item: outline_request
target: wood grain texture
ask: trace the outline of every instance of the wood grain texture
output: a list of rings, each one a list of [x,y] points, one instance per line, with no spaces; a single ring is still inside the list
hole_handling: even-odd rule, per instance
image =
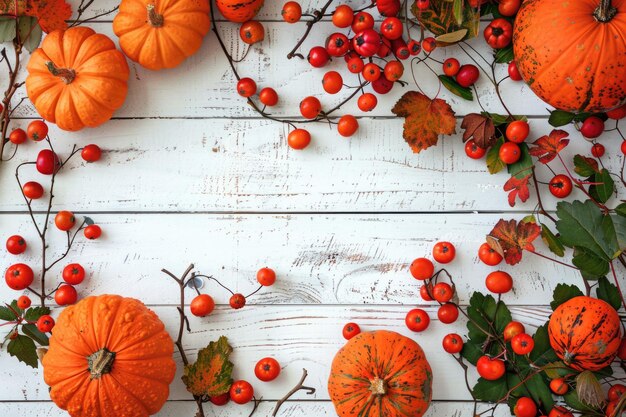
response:
[[[478,248],[501,215],[441,214],[403,215],[296,215],[114,214],[95,214],[90,217],[103,226],[104,236],[96,241],[78,240],[71,256],[52,270],[48,285],[54,289],[65,264],[79,261],[89,272],[87,280],[78,288],[80,295],[118,293],[139,298],[150,304],[174,304],[179,301],[175,288],[159,270],[164,267],[181,273],[192,261],[201,273],[212,274],[234,290],[247,294],[257,287],[256,270],[268,265],[275,269],[279,277],[276,285],[252,298],[250,303],[279,304],[414,304],[419,302],[418,290],[421,284],[409,275],[408,266],[415,257],[430,256],[434,242],[447,239],[457,245],[457,260],[447,267],[456,280],[461,301],[466,302],[473,290],[484,290],[484,278],[493,268],[485,266],[477,258]],[[500,268],[510,271],[515,280],[515,292],[504,296],[504,301],[516,304],[548,304],[557,283],[581,284],[578,272],[526,253],[525,260],[513,269],[501,263]],[[0,255],[2,266],[21,260],[32,265],[37,274],[39,253],[33,228],[26,215],[1,215],[0,229],[23,235],[32,246],[23,256]],[[53,228],[50,232],[50,246],[57,255],[64,248],[64,234]],[[206,288],[221,303],[228,303],[228,293],[209,283]],[[15,297],[17,293],[0,285],[0,300]],[[539,241],[538,250],[549,253]]]
[[[0,402],[0,414],[16,417],[66,417],[67,413],[59,409],[49,402],[36,402],[6,403]],[[334,407],[330,401],[291,401],[284,404],[279,413],[278,417],[336,417]],[[466,402],[434,402],[429,409],[427,416],[463,417],[472,415],[473,405]],[[171,401],[166,403],[163,409],[154,417],[174,417],[193,416],[196,410],[195,403],[188,401]],[[222,407],[217,407],[209,404],[205,406],[206,417],[248,417],[252,405],[239,406],[232,404]],[[262,416],[269,416],[274,410],[274,402],[263,402],[255,415]],[[511,416],[505,406],[496,411],[495,417]]]
[[[405,315],[413,306],[389,306],[385,307],[365,306],[273,306],[247,306],[240,310],[233,310],[228,307],[219,307],[207,318],[190,317],[192,333],[185,336],[185,350],[192,361],[198,350],[222,335],[227,335],[234,350],[231,360],[235,363],[234,378],[247,380],[253,383],[257,394],[268,400],[278,400],[299,380],[303,368],[308,369],[307,385],[317,388],[317,392],[311,397],[300,391],[294,399],[306,399],[329,400],[326,386],[332,359],[337,351],[345,342],[341,336],[341,330],[346,321],[358,322],[363,331],[379,329],[393,330],[412,338],[421,344],[430,363],[434,373],[433,398],[437,400],[471,400],[470,394],[463,388],[462,370],[451,356],[442,351],[441,340],[447,334],[453,332],[466,334],[464,322],[460,320],[452,325],[444,325],[437,320],[435,307],[425,307],[431,318],[430,327],[423,333],[412,333],[406,327],[404,321]],[[11,358],[6,358],[3,362],[3,378],[13,381],[0,392],[0,400],[48,400],[47,389],[40,376],[41,370],[26,369],[24,365]],[[283,369],[279,378],[271,383],[262,383],[254,377],[253,368],[258,360],[268,356],[276,357]],[[543,324],[548,319],[549,309],[532,307],[519,307],[512,310],[514,318],[521,320],[533,331],[535,326]],[[178,313],[175,307],[152,307],[166,325],[171,335],[178,330]],[[180,379],[181,371],[179,354],[174,355],[179,366],[177,375],[171,386],[170,399],[175,400],[188,399],[189,395]],[[161,285],[162,290],[167,292],[167,287]]]
[[[529,201],[511,208],[502,187],[510,176],[507,172],[489,176],[484,160],[471,160],[465,155],[461,134],[440,139],[439,145],[414,155],[403,139],[401,120],[362,119],[359,134],[349,139],[342,138],[323,124],[312,128],[313,142],[305,151],[295,151],[286,145],[287,127],[265,120],[216,119],[212,120],[115,120],[101,127],[76,134],[67,134],[52,126],[50,134],[60,155],[68,155],[73,144],[97,143],[105,152],[103,159],[96,164],[86,164],[77,156],[56,183],[57,206],[78,211],[160,211],[333,212],[340,211],[353,212],[530,211],[537,205],[534,191]],[[24,205],[12,172],[15,165],[10,165],[0,177],[0,211],[22,211]],[[602,163],[616,173],[621,166],[620,140],[610,131],[600,140],[608,148]],[[590,145],[572,128],[568,128],[572,143],[562,152],[566,161],[578,153],[590,156]],[[15,162],[35,159],[37,152],[44,146],[29,142],[18,151]],[[532,120],[531,140],[550,132],[551,128],[545,120]],[[46,185],[49,179],[38,174],[32,166],[23,170],[23,180],[36,179]],[[542,185],[546,208],[555,209],[556,201]],[[538,167],[539,179],[548,182],[552,174],[543,167]],[[565,171],[557,160],[551,164],[558,173]],[[582,192],[575,190],[570,198],[583,198]],[[44,202],[35,202],[36,209],[44,209]],[[15,126],[26,127],[27,121],[18,121]]]

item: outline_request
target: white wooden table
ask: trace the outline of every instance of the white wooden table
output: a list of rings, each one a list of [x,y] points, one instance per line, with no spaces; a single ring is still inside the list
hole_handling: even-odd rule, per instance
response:
[[[104,236],[96,242],[79,242],[68,260],[80,262],[90,271],[79,295],[116,293],[141,299],[158,313],[173,335],[178,325],[175,284],[159,271],[163,266],[178,274],[192,261],[200,272],[214,275],[232,288],[245,293],[256,287],[255,270],[266,265],[277,270],[277,285],[256,295],[243,310],[230,310],[226,293],[212,284],[205,286],[220,306],[206,319],[191,318],[192,333],[185,338],[188,354],[226,334],[234,348],[235,377],[250,380],[264,400],[257,415],[268,416],[274,403],[298,381],[303,367],[309,370],[308,384],[319,389],[313,397],[299,394],[283,408],[282,416],[335,416],[326,388],[331,358],[343,343],[341,328],[348,320],[358,322],[364,330],[391,329],[413,337],[423,346],[434,370],[434,401],[428,416],[471,416],[472,405],[458,366],[441,348],[441,338],[449,332],[465,333],[464,320],[448,327],[437,321],[435,307],[425,306],[433,319],[428,331],[412,335],[403,324],[406,311],[423,303],[418,295],[419,283],[408,274],[408,265],[414,257],[429,255],[435,241],[450,240],[457,246],[457,259],[449,268],[455,277],[461,302],[466,302],[474,289],[484,291],[484,278],[491,269],[477,261],[477,249],[499,218],[521,218],[533,209],[535,200],[510,208],[502,188],[508,174],[488,175],[483,162],[466,158],[460,134],[442,139],[439,146],[415,156],[402,139],[402,120],[391,117],[391,106],[407,88],[395,88],[368,117],[361,117],[359,134],[348,140],[321,124],[311,126],[313,145],[301,152],[287,147],[285,126],[258,117],[235,92],[235,80],[213,34],[208,35],[199,53],[174,70],[150,72],[132,63],[128,100],[112,121],[98,128],[70,134],[50,128],[56,149],[65,155],[73,144],[97,143],[106,151],[101,162],[87,166],[78,159],[58,178],[55,207],[91,217],[104,227]],[[282,99],[275,114],[297,117],[297,104],[305,95],[317,95],[327,107],[342,99],[322,94],[321,77],[327,69],[314,69],[299,59],[288,61],[286,55],[304,29],[304,24],[287,25],[280,20],[281,1],[269,0],[259,16],[267,30],[266,40],[237,65],[242,75],[254,77],[259,85],[275,87]],[[503,297],[513,308],[514,317],[533,327],[546,321],[552,291],[558,282],[581,283],[575,272],[536,257],[508,269],[515,278],[514,292]],[[0,354],[0,416],[66,416],[51,403],[40,370],[31,370],[4,352]],[[17,232],[35,243],[35,236],[12,173],[19,160],[32,159],[41,146],[29,142],[0,173],[0,241]],[[504,95],[514,112],[530,114],[533,138],[549,133],[546,108],[525,85],[508,81],[503,84]],[[180,367],[168,402],[159,416],[192,416],[196,407],[180,380]],[[275,383],[260,383],[253,375],[253,365],[264,356],[276,356],[284,371]],[[243,53],[236,24],[222,22],[219,29],[235,55]],[[209,407],[208,416],[247,416],[251,406]],[[492,111],[502,110],[485,79],[477,83],[483,104]],[[322,42],[334,29],[328,22],[317,25],[302,51]],[[436,78],[422,66],[415,69],[422,88],[432,96],[437,91]],[[478,106],[441,91],[459,116],[478,110]],[[589,152],[589,144],[571,129],[573,141],[565,153]],[[20,107],[17,125],[24,126],[37,116],[32,106]],[[605,140],[609,164],[615,165],[619,140]],[[112,35],[111,16],[90,24],[97,31]],[[93,13],[113,8],[116,0],[98,0]],[[38,265],[39,248],[34,247],[22,259]],[[0,250],[1,270],[16,260]],[[17,295],[0,284],[0,299],[6,300]],[[438,52],[468,61],[457,48]],[[52,233],[54,246],[62,249],[62,233]],[[483,53],[489,54],[480,38],[472,43]],[[353,102],[344,111],[361,115]],[[302,1],[305,10],[318,1]],[[340,58],[331,67],[344,68]]]

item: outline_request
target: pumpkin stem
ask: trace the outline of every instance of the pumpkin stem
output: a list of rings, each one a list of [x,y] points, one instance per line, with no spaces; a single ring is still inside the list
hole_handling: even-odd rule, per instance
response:
[[[49,61],[46,64],[46,65],[50,73],[53,75],[61,78],[65,84],[69,84],[73,82],[76,76],[75,70],[67,68],[57,68],[53,62]]]
[[[600,0],[600,4],[595,10],[593,14],[597,21],[604,23],[608,22],[614,18],[617,13],[617,9],[611,4],[611,0]]]
[[[386,394],[387,390],[386,384],[384,380],[378,377],[376,377],[369,383],[371,384],[369,389],[374,395],[381,396]]]
[[[155,5],[153,4],[148,4],[147,6],[148,20],[151,26],[156,27],[162,27],[164,23],[164,20],[163,15],[157,13],[155,9]]]
[[[91,379],[99,379],[104,375],[111,372],[112,367],[115,359],[116,353],[112,352],[105,348],[98,351],[87,357],[88,363],[88,369],[91,375]]]

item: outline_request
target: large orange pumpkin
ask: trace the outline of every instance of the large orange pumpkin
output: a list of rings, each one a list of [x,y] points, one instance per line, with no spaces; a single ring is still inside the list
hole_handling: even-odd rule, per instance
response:
[[[164,405],[169,393],[169,385],[173,380],[176,368],[173,358],[173,342],[156,314],[144,306],[140,301],[115,295],[90,296],[62,311],[52,332],[49,349],[43,358],[44,380],[50,387],[50,398],[61,408],[67,410],[72,417],[87,417],[113,416],[144,417],[156,413]]]
[[[610,365],[616,355],[621,341],[620,330],[620,319],[615,309],[603,300],[585,296],[579,296],[569,300],[558,307],[551,316],[548,327],[550,343],[557,355],[567,365],[574,369],[596,371]]]
[[[26,88],[28,96],[41,116],[46,120],[55,123],[63,130],[76,131],[86,127],[95,127],[109,120],[117,109],[122,106],[127,94],[127,81],[129,74],[129,69],[124,56],[106,35],[98,34],[88,27],[75,27],[64,31],[54,31],[45,37],[40,47],[33,52],[27,65],[28,75],[26,79]]]
[[[414,341],[397,333],[389,331],[373,331],[359,334],[351,339],[336,355],[332,363],[328,386],[330,397],[334,404],[339,417],[420,417],[425,413],[431,400],[432,376],[431,369],[420,346]]]
[[[252,19],[259,11],[264,4],[264,0],[216,0],[216,6],[223,16],[228,20],[232,22],[241,23]]]
[[[188,57],[192,55],[200,48],[203,38],[209,31],[211,22],[209,17],[210,7],[208,0],[121,0],[119,11],[113,22],[113,30],[119,38],[120,47],[129,58],[146,68],[153,70],[176,67]]]
[[[523,78],[539,97],[556,108],[573,112],[583,111],[594,112],[605,111],[620,106],[626,99],[626,0],[525,0],[516,18],[513,38],[515,60]]]

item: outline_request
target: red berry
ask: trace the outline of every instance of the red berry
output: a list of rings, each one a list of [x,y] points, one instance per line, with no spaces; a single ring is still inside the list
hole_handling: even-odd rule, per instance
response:
[[[329,62],[330,58],[328,51],[324,47],[320,46],[314,46],[310,51],[307,58],[309,63],[314,67],[319,68],[323,67]]]
[[[63,270],[62,275],[64,281],[69,284],[73,285],[77,285],[83,282],[85,275],[85,270],[80,264],[76,263],[72,263],[67,265]]]
[[[16,255],[23,253],[27,249],[27,244],[24,238],[18,235],[13,235],[7,239],[6,246],[7,251],[11,254]]]
[[[515,61],[511,61],[508,66],[508,73],[512,81],[521,81],[522,77]]]
[[[39,331],[43,333],[45,333],[50,332],[53,328],[55,324],[55,322],[53,318],[49,315],[42,315],[37,321],[36,325]]]
[[[9,140],[14,144],[20,144],[24,143],[27,139],[27,137],[26,133],[23,129],[17,128],[12,131],[9,136]]]
[[[460,64],[458,60],[454,58],[449,58],[444,61],[443,66],[443,70],[445,75],[450,76],[456,76],[460,69]]]
[[[94,144],[90,144],[85,146],[81,152],[81,157],[87,162],[94,162],[98,161],[101,157],[101,152],[102,154],[100,147]]]
[[[230,399],[230,397],[229,392],[227,392],[223,394],[218,396],[210,397],[210,399],[209,399],[211,403],[217,406],[222,406],[228,403]]]
[[[347,323],[344,327],[342,331],[342,334],[345,339],[348,340],[357,335],[362,331],[358,325],[359,324],[354,323],[350,322],[352,323]]]
[[[588,139],[593,139],[599,137],[604,131],[605,126],[603,120],[598,117],[594,116],[589,116],[583,123],[580,129],[581,134]]]
[[[431,53],[436,47],[436,40],[432,37],[428,37],[424,39],[423,38],[422,44],[421,42],[423,50],[427,53]]]
[[[598,143],[594,143],[592,147],[591,150],[592,155],[597,158],[598,158],[602,157],[605,153],[605,148],[602,144]]]
[[[244,295],[239,293],[236,293],[231,296],[229,300],[229,303],[232,309],[239,309],[244,307],[246,303],[246,299]]]
[[[20,309],[25,310],[31,306],[31,299],[27,296],[25,295],[21,295],[17,300],[17,305]]]
[[[55,302],[60,306],[64,306],[69,305],[76,303],[78,297],[76,289],[72,285],[62,284],[56,291],[54,295]]]
[[[247,98],[253,96],[257,90],[257,86],[254,80],[248,77],[239,80],[237,84],[237,91],[240,96]]]
[[[269,87],[265,87],[260,91],[259,96],[259,100],[265,105],[269,107],[275,106],[278,102],[279,98],[277,93],[274,89]]]
[[[459,71],[456,75],[456,80],[458,84],[464,87],[469,87],[473,85],[478,79],[480,75],[480,73],[478,69],[475,65],[471,64],[467,64],[460,67]]]
[[[22,188],[22,191],[25,197],[29,199],[34,200],[41,198],[44,194],[44,190],[40,183],[33,181],[31,181],[24,184]]]
[[[88,239],[93,240],[97,239],[101,236],[102,232],[101,227],[97,225],[93,224],[88,226],[84,229],[84,236]]]

